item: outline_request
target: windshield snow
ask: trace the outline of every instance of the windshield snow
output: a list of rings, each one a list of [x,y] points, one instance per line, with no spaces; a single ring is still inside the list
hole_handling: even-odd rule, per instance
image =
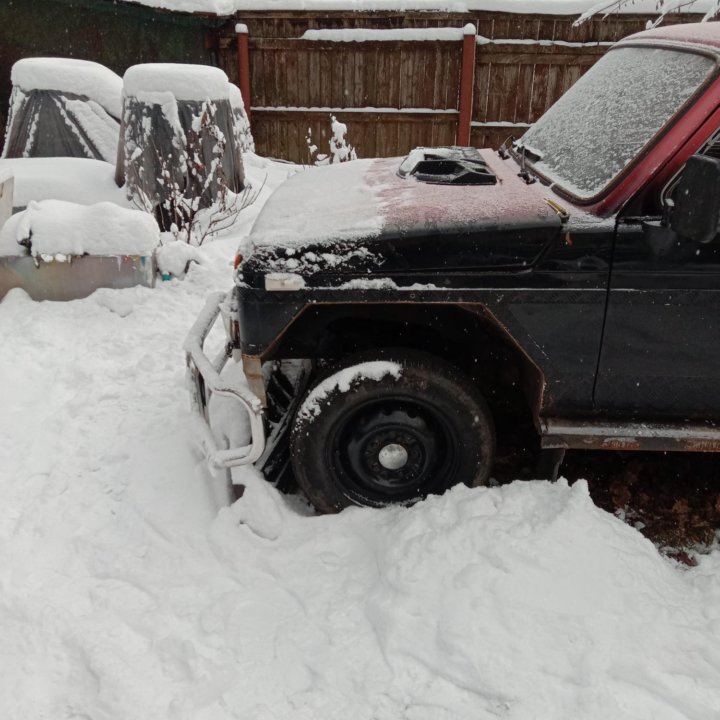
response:
[[[679,109],[707,77],[716,64],[710,57],[692,53],[642,47],[627,47],[613,50],[606,55],[584,76],[522,137],[518,147],[527,148],[529,160],[539,159],[533,165],[539,172],[580,198],[589,198],[597,194],[635,158],[639,152]]]

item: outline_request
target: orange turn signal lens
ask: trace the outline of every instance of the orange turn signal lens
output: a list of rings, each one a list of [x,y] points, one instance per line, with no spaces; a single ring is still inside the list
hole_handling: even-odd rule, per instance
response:
[[[237,269],[240,264],[242,263],[243,259],[243,258],[242,254],[238,253],[235,258],[234,263],[234,269]]]

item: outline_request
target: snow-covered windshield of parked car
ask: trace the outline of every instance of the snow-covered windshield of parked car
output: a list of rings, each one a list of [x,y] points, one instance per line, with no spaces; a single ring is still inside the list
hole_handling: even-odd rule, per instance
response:
[[[704,81],[716,64],[710,57],[694,53],[644,47],[626,47],[610,51],[557,102],[516,144],[516,150],[522,152],[538,171],[579,198],[590,198],[598,193],[629,164]]]

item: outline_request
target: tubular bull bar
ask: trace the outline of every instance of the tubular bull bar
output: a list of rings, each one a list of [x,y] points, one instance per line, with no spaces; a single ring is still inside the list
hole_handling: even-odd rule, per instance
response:
[[[266,443],[262,402],[243,383],[220,376],[231,354],[229,348],[224,348],[213,361],[205,354],[204,343],[222,311],[225,320],[229,320],[229,293],[214,293],[208,299],[205,306],[193,325],[185,340],[184,349],[186,353],[187,375],[193,413],[197,424],[200,443],[209,461],[219,467],[230,467],[254,463],[262,455]],[[236,401],[247,411],[250,423],[251,441],[248,445],[226,448],[219,448],[209,422],[209,399],[213,395],[231,398]]]

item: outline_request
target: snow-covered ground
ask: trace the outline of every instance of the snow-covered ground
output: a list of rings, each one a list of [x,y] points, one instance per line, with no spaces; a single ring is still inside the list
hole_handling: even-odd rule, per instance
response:
[[[242,500],[226,507],[223,477],[212,478],[193,444],[181,345],[208,292],[230,287],[233,252],[264,200],[287,172],[258,160],[247,168],[255,184],[268,177],[257,205],[243,213],[235,234],[203,246],[186,280],[161,283],[156,289],[100,290],[87,299],[65,303],[34,303],[15,290],[0,304],[0,712],[2,720],[462,720],[608,720],[707,720],[720,717],[720,552],[702,557],[697,568],[681,567],[662,557],[638,532],[593,506],[584,484],[515,483],[501,488],[455,490],[409,508],[347,510],[338,516],[313,517],[297,499],[279,496],[250,469],[237,471],[248,488]]]

